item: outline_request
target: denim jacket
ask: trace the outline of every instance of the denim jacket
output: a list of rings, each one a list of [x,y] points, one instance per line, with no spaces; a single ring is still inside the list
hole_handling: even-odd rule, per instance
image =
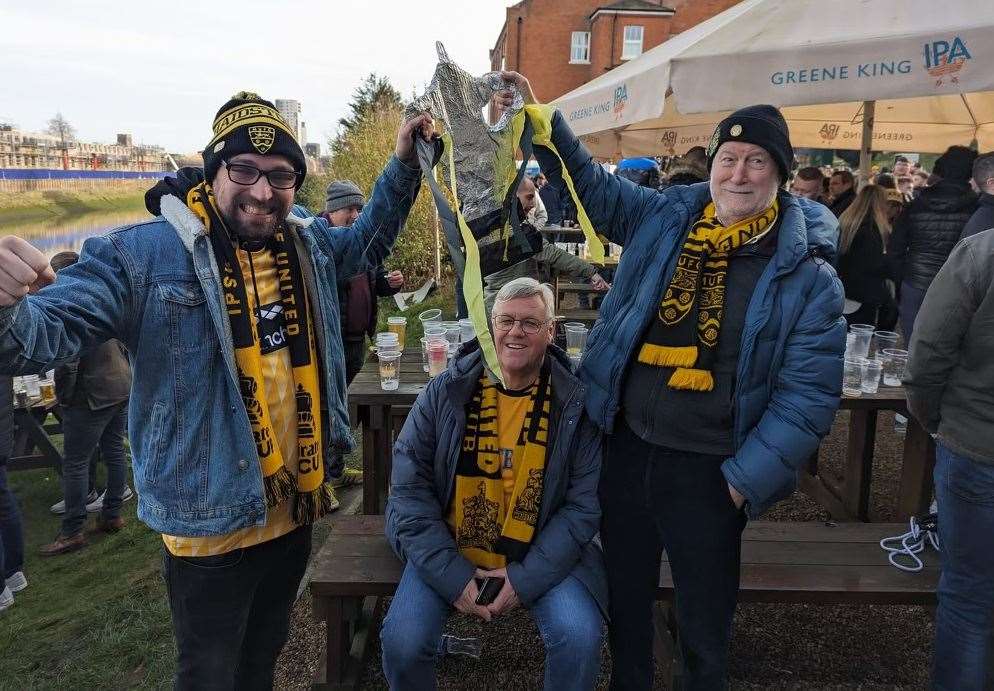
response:
[[[128,422],[140,518],[154,530],[174,535],[199,536],[222,534],[266,521],[262,475],[248,418],[240,395],[229,319],[224,308],[218,268],[202,224],[178,198],[169,196],[162,198],[162,215],[148,222],[121,228],[84,243],[79,262],[59,272],[56,283],[0,311],[0,371],[12,374],[41,372],[71,360],[110,337],[123,342],[131,357],[133,380]],[[369,202],[351,229],[331,228],[324,219],[310,217],[305,208],[295,205],[286,221],[298,249],[306,291],[317,308],[314,315],[321,374],[321,414],[325,461],[352,447],[345,397],[346,391],[336,280],[383,262],[403,226],[418,191],[421,173],[392,158],[377,182]]]

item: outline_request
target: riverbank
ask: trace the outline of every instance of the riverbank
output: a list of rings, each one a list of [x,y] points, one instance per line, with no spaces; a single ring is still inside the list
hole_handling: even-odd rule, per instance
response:
[[[151,185],[150,181],[142,180],[89,190],[27,192],[11,193],[0,193],[0,227],[49,220],[95,212],[140,210],[144,208],[144,192]]]

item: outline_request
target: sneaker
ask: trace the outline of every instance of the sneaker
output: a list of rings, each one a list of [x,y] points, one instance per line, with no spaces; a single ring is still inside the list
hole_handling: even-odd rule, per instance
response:
[[[10,588],[6,586],[4,588],[0,593],[0,612],[11,606],[14,602],[14,597]]]
[[[101,511],[103,507],[103,502],[106,494],[106,490],[92,500],[88,499],[87,507],[86,508],[88,513],[93,513]],[[130,487],[126,485],[122,497],[122,503],[128,501],[133,498],[134,494]]]
[[[98,530],[107,533],[115,533],[122,529],[126,524],[123,518],[119,517],[107,519],[102,514],[97,517],[96,525]]]
[[[330,500],[328,512],[330,513],[335,511],[339,509],[341,505],[339,500],[334,490],[334,485],[329,486],[329,490]]]
[[[76,535],[67,538],[60,533],[53,543],[40,547],[39,552],[42,556],[54,556],[71,552],[86,547],[87,543],[85,535],[81,532]]]
[[[345,468],[343,474],[338,478],[332,479],[331,483],[333,487],[345,487],[363,484],[363,471],[357,469]]]
[[[50,507],[51,512],[56,515],[63,515],[66,510],[65,500],[63,499]],[[94,502],[98,499],[98,493],[94,490],[89,493],[86,499],[87,505],[88,505]]]
[[[26,577],[22,571],[17,571],[5,580],[6,587],[10,589],[13,592],[18,592],[24,590],[28,584]]]

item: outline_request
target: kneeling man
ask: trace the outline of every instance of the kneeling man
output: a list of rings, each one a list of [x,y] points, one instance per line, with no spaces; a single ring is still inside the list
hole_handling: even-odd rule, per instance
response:
[[[571,371],[566,355],[552,344],[554,315],[552,290],[529,277],[508,282],[497,294],[491,317],[498,358],[506,382],[503,387],[486,368],[476,341],[464,347],[446,372],[435,378],[418,398],[394,447],[391,491],[386,513],[388,538],[406,566],[382,629],[383,668],[391,689],[433,689],[438,645],[446,619],[453,608],[488,621],[522,604],[531,610],[546,646],[545,689],[592,689],[599,669],[606,581],[599,548],[591,541],[600,525],[597,489],[601,460],[601,438],[584,411],[584,387]],[[478,579],[504,579],[499,593],[488,605],[480,598]]]

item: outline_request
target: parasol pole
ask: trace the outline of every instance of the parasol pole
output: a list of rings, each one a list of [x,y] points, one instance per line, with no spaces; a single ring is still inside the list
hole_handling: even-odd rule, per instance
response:
[[[869,177],[871,164],[872,142],[872,135],[875,113],[875,100],[863,101],[863,111],[862,128],[860,148],[859,171],[860,177],[859,186],[861,187],[869,182]]]

